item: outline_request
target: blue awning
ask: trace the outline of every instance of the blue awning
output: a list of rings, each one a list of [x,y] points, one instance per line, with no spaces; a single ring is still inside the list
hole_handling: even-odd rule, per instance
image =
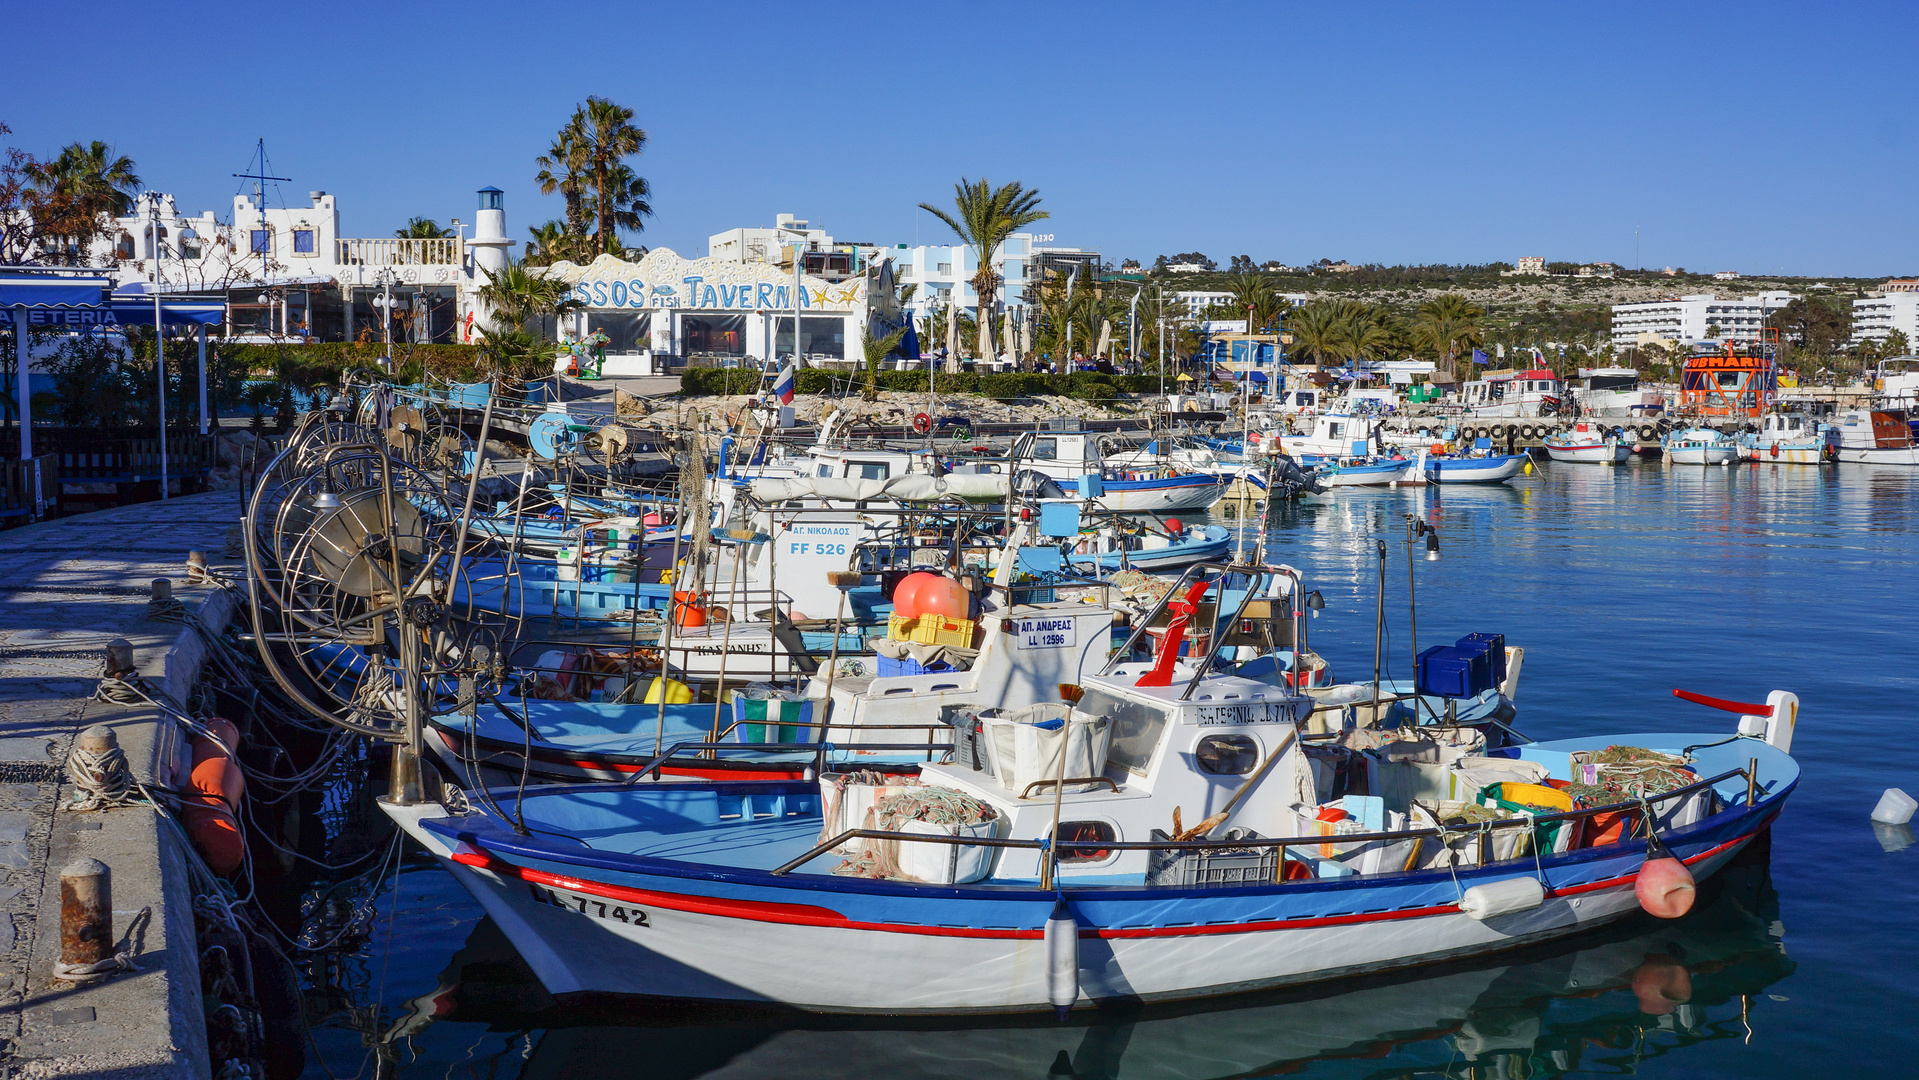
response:
[[[1252,371],[1249,376],[1252,381],[1264,383],[1268,381],[1268,374],[1262,371]]]
[[[151,300],[144,301],[121,299],[110,303],[68,307],[34,307],[27,310],[28,326],[84,331],[130,325],[153,326],[154,308]],[[163,301],[161,305],[162,324],[170,326],[197,325],[218,325],[224,321],[225,305],[220,301],[187,300]],[[0,326],[10,326],[14,318],[14,308],[0,307]]]
[[[0,308],[10,309],[22,306],[30,308],[73,308],[98,307],[104,303],[110,281],[103,277],[59,277],[48,275],[0,274]]]

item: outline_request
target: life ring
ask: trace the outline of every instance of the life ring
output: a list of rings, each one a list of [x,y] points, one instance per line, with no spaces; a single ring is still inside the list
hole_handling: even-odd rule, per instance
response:
[[[1654,438],[1654,426],[1650,424],[1643,424],[1639,430],[1639,438],[1648,440]]]
[[[1519,433],[1522,438],[1532,438],[1534,434],[1533,426],[1528,424],[1519,426]]]
[[[920,434],[925,434],[931,431],[933,424],[932,418],[924,412],[914,414],[912,421],[913,430]]]

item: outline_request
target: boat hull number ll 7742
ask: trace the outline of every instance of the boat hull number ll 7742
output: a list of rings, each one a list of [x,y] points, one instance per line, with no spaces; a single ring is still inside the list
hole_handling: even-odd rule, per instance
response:
[[[615,904],[577,894],[559,892],[536,884],[528,883],[529,890],[536,902],[583,914],[606,921],[617,921],[632,926],[651,927],[647,913],[641,909]]]

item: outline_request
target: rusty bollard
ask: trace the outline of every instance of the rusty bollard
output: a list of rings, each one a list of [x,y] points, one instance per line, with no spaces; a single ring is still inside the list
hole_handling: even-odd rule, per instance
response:
[[[105,668],[107,675],[117,677],[135,672],[134,649],[130,642],[122,638],[115,638],[108,642],[106,647]]]
[[[187,558],[187,579],[189,584],[203,584],[210,580],[205,555],[199,550],[189,550]]]
[[[60,883],[61,916],[60,959],[54,971],[55,978],[76,983],[87,983],[105,980],[114,968],[108,962],[113,955],[112,914],[110,870],[105,864],[91,857],[80,857],[61,870]]]

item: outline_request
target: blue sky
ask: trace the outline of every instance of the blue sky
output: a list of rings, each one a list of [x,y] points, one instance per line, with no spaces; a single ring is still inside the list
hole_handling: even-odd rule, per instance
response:
[[[167,4],[116,9],[109,30],[83,30],[61,4],[9,4],[8,38],[43,44],[0,70],[0,114],[18,145],[42,156],[75,139],[106,139],[188,210],[227,209],[259,135],[291,201],[319,188],[339,195],[346,235],[385,236],[412,214],[470,220],[475,188],[503,187],[513,234],[558,213],[557,199],[538,196],[531,162],[577,103],[594,93],[634,107],[652,142],[638,169],[654,183],[656,216],[639,240],[696,255],[710,233],[795,212],[849,241],[943,242],[947,233],[915,204],[946,201],[959,175],[1021,181],[1041,191],[1057,241],[1139,259],[1190,250],[1299,263],[1324,257],[1387,263],[1508,261],[1520,255],[1634,265],[1656,266],[1858,276],[1919,273],[1919,213],[1911,199],[1919,142],[1905,54],[1919,27],[1919,5],[1629,4],[760,4]]]

